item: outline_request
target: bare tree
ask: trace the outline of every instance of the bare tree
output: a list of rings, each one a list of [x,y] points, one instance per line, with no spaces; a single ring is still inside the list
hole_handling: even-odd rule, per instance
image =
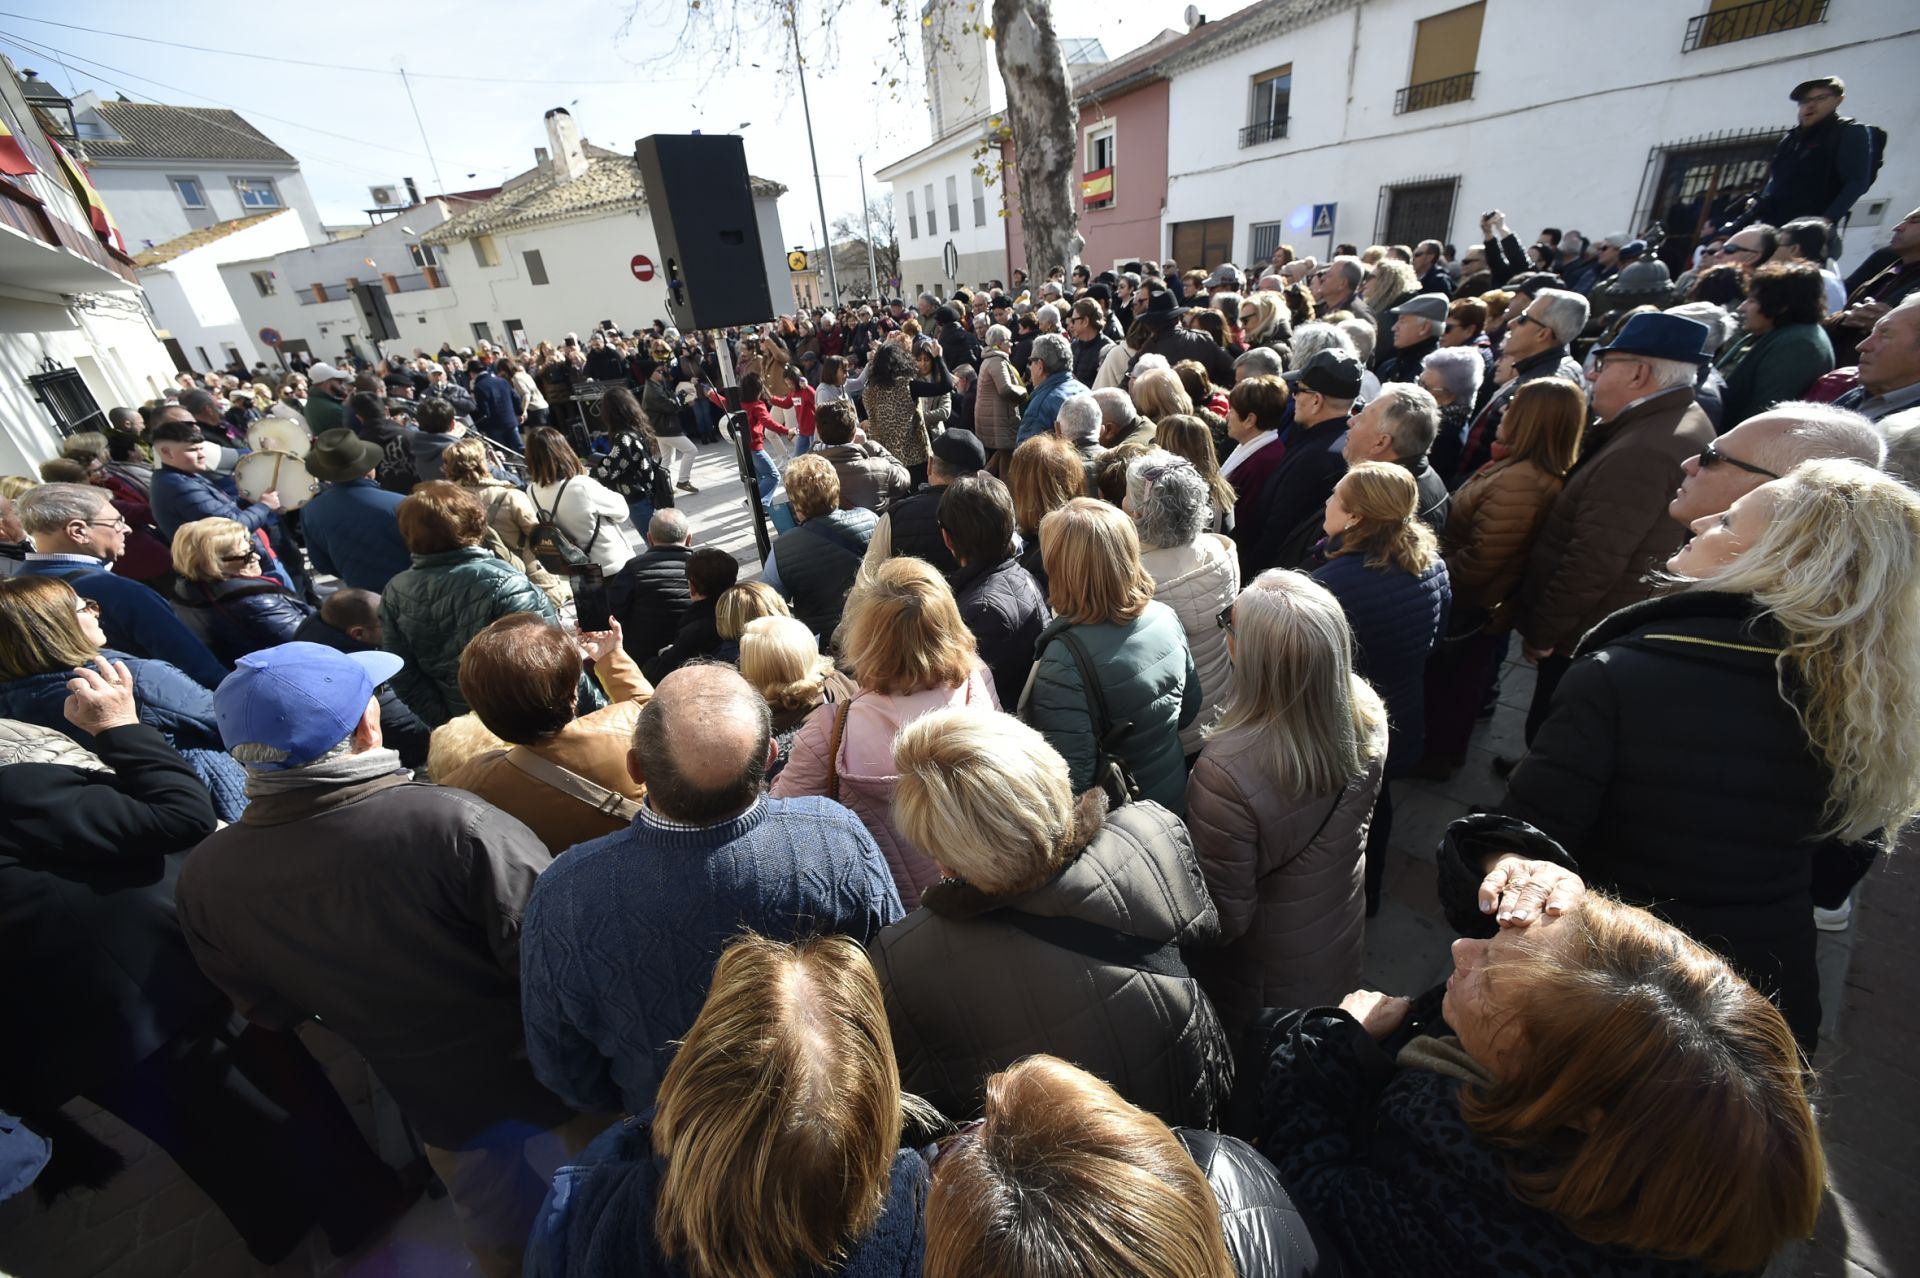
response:
[[[870,200],[865,219],[858,213],[846,213],[835,218],[831,230],[831,238],[836,245],[845,244],[851,246],[844,254],[836,248],[836,259],[843,281],[855,275],[863,282],[866,295],[874,296],[890,286],[890,282],[899,276],[900,260],[891,193]],[[869,225],[872,233],[873,265],[879,276],[877,285],[870,279],[867,256],[867,237]]]

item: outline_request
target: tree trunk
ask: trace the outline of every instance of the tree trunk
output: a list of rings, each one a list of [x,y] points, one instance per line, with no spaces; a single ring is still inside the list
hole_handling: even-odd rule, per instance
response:
[[[1018,202],[1027,256],[1025,267],[1029,279],[1037,284],[1056,266],[1071,271],[1085,242],[1077,231],[1078,123],[1069,76],[1052,22],[1050,0],[992,0],[994,48],[1008,98],[1007,114],[1014,145]]]

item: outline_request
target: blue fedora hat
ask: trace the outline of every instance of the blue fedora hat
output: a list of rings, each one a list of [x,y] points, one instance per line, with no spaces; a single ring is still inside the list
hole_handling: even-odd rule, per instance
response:
[[[1613,352],[1706,365],[1713,357],[1706,348],[1712,333],[1705,324],[1689,318],[1665,313],[1644,313],[1631,317],[1610,344],[1596,348],[1596,356]]]

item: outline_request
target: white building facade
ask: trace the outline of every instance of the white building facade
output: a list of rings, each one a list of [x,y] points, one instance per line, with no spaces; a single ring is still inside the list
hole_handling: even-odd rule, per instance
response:
[[[285,209],[213,226],[135,255],[135,261],[149,308],[166,336],[174,342],[173,359],[198,372],[224,368],[237,358],[249,367],[263,359],[272,362],[275,353],[257,342],[257,334],[244,323],[220,267],[227,262],[251,259],[305,246],[308,237],[295,212]]]
[[[911,298],[928,291],[944,299],[957,285],[1008,279],[1007,240],[1000,175],[1002,151],[990,116],[983,114],[922,150],[877,171],[875,177],[891,185],[901,264],[897,291]],[[994,177],[990,186],[982,169]]]
[[[1590,237],[1663,227],[1690,236],[1699,219],[1757,181],[1780,134],[1795,123],[1789,89],[1810,76],[1840,75],[1849,87],[1842,111],[1910,139],[1920,128],[1920,100],[1911,83],[1920,41],[1910,10],[1889,0],[1834,0],[1833,4],[1673,5],[1662,0],[1624,0],[1598,7],[1557,0],[1277,0],[1239,39],[1203,45],[1170,65],[1169,168],[1164,251],[1186,267],[1266,260],[1279,242],[1324,260],[1332,243],[1478,242],[1480,214],[1499,207],[1525,243],[1545,225],[1580,230]],[[1842,265],[1856,263],[1920,197],[1920,166],[1913,148],[1895,142],[1874,187],[1855,208]],[[1332,235],[1314,235],[1316,206],[1335,205]]]

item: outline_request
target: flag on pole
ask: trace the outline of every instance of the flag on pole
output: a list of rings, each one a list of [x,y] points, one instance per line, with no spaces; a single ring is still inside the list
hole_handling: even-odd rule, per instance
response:
[[[8,127],[4,119],[0,119],[0,172],[10,176],[26,176],[38,172],[37,168],[26,155],[18,140]]]
[[[123,238],[106,205],[83,168],[56,140],[48,138],[58,156],[75,193],[87,207],[92,228],[107,246],[125,256],[130,256]]]

